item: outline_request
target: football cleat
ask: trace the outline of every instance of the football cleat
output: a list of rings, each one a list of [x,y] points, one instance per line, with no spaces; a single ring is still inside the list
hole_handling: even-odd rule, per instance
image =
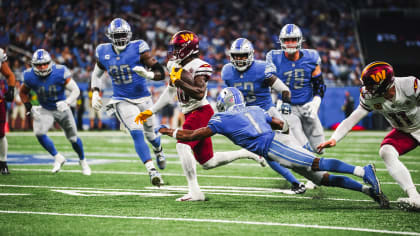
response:
[[[2,175],[6,175],[11,173],[10,172],[7,165],[7,162],[0,161],[0,171]]]
[[[205,201],[205,197],[204,193],[200,191],[200,192],[197,193],[193,195],[194,194],[189,193],[185,195],[182,197],[176,199],[176,201]]]
[[[154,151],[156,158],[156,160],[158,168],[162,170],[166,168],[166,160],[164,156],[163,150],[162,146],[160,150],[161,151]]]
[[[383,193],[382,190],[379,195],[375,193],[375,191],[373,187],[372,187],[370,188],[369,189],[369,196],[374,199],[374,201],[378,203],[380,206],[380,208],[386,209],[390,208],[390,203],[388,199]]]
[[[149,173],[151,184],[152,182],[152,185],[160,187],[162,185],[164,185],[164,182],[162,178],[160,173],[155,169],[152,169]]]
[[[296,194],[304,194],[306,192],[306,188],[304,184],[303,183],[297,184],[299,183],[293,183],[291,189],[291,191],[295,193]]]
[[[56,173],[60,171],[62,166],[63,166],[66,160],[61,154],[57,154],[56,159],[55,157],[55,162],[54,162],[52,171],[50,172],[55,173]]]
[[[86,161],[87,160],[80,160],[79,163],[80,167],[81,165],[82,170],[82,174],[85,175],[90,176],[91,174],[91,170]]]
[[[376,195],[380,195],[382,192],[381,188],[380,183],[376,175],[376,170],[374,164],[369,164],[364,167],[364,169],[365,173],[363,177],[364,182],[371,185]]]
[[[311,189],[311,190],[320,187],[311,181],[309,179],[305,184],[306,189]]]
[[[405,210],[410,211],[420,211],[420,196],[416,197],[408,198],[398,198],[398,207]]]

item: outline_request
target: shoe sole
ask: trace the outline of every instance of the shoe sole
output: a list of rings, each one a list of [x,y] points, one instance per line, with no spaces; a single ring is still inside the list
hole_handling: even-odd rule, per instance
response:
[[[405,211],[411,211],[420,212],[420,208],[418,208],[414,206],[413,207],[410,203],[406,202],[398,202],[398,208],[399,208]]]
[[[151,181],[152,185],[160,187],[160,186],[164,184],[162,182],[161,184],[161,179],[157,176],[156,176],[152,178]]]
[[[373,174],[377,183],[378,189],[379,194],[377,195],[379,195],[383,194],[380,182],[378,178],[377,178],[375,165],[374,164],[370,164],[371,167],[372,165],[372,168]]]
[[[387,197],[381,192],[381,194],[377,197],[379,198],[380,208],[385,209],[389,209],[390,207],[390,203]]]

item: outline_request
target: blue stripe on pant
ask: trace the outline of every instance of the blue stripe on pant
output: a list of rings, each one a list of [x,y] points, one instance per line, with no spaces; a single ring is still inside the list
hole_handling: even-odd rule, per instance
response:
[[[293,148],[287,146],[275,140],[273,140],[268,153],[276,156],[289,162],[291,162],[292,166],[312,166],[313,161],[314,157],[305,153],[299,151]]]

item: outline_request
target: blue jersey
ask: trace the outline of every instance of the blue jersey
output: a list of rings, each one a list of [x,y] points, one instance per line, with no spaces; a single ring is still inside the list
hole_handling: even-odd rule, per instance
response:
[[[34,73],[33,68],[30,68],[24,71],[24,85],[36,92],[40,105],[44,108],[48,110],[57,110],[56,103],[59,101],[65,100],[65,88],[66,80],[71,77],[71,72],[64,65],[60,65],[52,64],[52,72],[48,76],[44,77],[39,76]]]
[[[312,100],[313,94],[313,87],[311,81],[312,73],[315,69],[317,65],[320,65],[321,60],[319,55],[317,51],[310,49],[301,49],[300,52],[302,55],[302,57],[296,61],[291,61],[286,58],[284,51],[280,50],[272,50],[268,53],[266,57],[266,61],[274,65],[276,69],[276,74],[289,88],[291,92],[291,105],[299,105],[304,104]]]
[[[215,133],[221,134],[227,137],[236,144],[250,151],[262,156],[267,157],[268,151],[275,134],[270,125],[272,119],[262,108],[255,106],[251,106],[235,111],[220,112],[213,115],[213,116],[208,123],[208,127]]]
[[[101,44],[96,47],[96,57],[98,62],[105,68],[112,80],[113,94],[113,98],[117,100],[124,100],[125,98],[134,99],[149,96],[151,95],[147,87],[146,80],[145,78],[138,75],[132,70],[133,67],[138,66],[145,66],[140,61],[142,52],[143,53],[150,50],[148,44],[142,40],[138,40],[134,41],[131,41],[124,50],[117,54],[111,43]]]
[[[224,80],[227,86],[231,87],[235,87],[241,91],[244,96],[247,106],[258,106],[266,110],[267,110],[274,105],[271,96],[270,91],[271,91],[266,79],[271,77],[275,73],[275,69],[273,65],[263,61],[255,60],[252,64],[247,70],[243,72],[239,72],[231,63],[226,64],[223,68],[221,74],[222,79]]]

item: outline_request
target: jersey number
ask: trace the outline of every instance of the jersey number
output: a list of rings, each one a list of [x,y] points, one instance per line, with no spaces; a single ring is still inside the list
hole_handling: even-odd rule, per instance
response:
[[[244,114],[248,119],[250,122],[254,127],[257,132],[258,133],[262,133],[262,131],[259,125],[252,116],[249,112],[248,112]]]
[[[256,101],[256,98],[254,90],[254,84],[251,82],[237,82],[239,83],[234,83],[234,87],[238,88],[239,90],[244,91],[244,89],[247,93],[247,95],[243,97],[245,97],[246,103],[250,103]]]
[[[111,77],[113,78],[114,82],[114,84],[118,85],[123,84],[127,84],[132,83],[132,75],[130,67],[128,64],[124,64],[119,66],[113,65],[109,67],[109,71],[112,76]]]
[[[55,85],[51,85],[47,87],[47,89],[43,86],[39,87],[38,91],[37,92],[39,101],[40,100],[46,101],[48,97],[49,98],[53,98],[53,100],[58,100],[58,94],[57,89]]]
[[[304,69],[295,69],[283,73],[283,75],[287,78],[286,81],[286,85],[290,88],[291,83],[293,83],[293,89],[298,89],[303,88],[304,82]]]
[[[412,122],[406,114],[405,112],[401,111],[402,112],[394,113],[388,113],[388,114],[398,125],[398,126],[402,127],[404,126],[403,121],[407,126],[411,126],[413,124]]]

